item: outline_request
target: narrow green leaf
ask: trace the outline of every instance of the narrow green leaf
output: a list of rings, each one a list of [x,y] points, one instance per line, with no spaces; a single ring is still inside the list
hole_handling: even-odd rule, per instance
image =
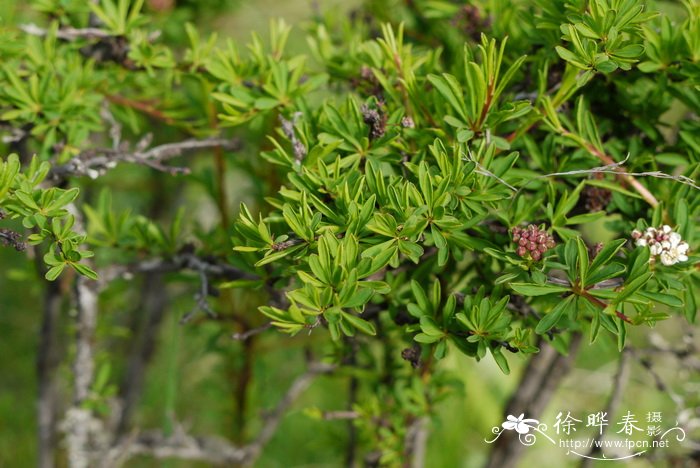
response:
[[[511,288],[518,293],[527,296],[540,296],[557,293],[559,294],[570,291],[570,288],[549,284],[544,284],[542,285],[530,283],[510,283]]]

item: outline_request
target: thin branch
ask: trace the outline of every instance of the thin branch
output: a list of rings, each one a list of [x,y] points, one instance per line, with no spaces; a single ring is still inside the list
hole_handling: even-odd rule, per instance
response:
[[[76,318],[76,331],[75,358],[73,366],[73,402],[66,415],[63,425],[65,433],[70,468],[87,468],[92,465],[90,454],[90,448],[92,444],[93,434],[99,433],[99,421],[95,420],[91,410],[85,407],[84,403],[88,400],[93,379],[95,366],[94,335],[97,323],[97,294],[90,286],[86,278],[80,276],[76,279],[75,296],[77,313]]]
[[[167,115],[166,113],[150,103],[128,98],[123,96],[104,93],[105,98],[111,103],[127,107],[143,113],[152,118],[172,126],[178,126],[178,121],[175,119]]]
[[[353,420],[359,418],[360,414],[355,411],[347,410],[338,410],[334,411],[327,411],[322,413],[321,416],[323,420],[331,421],[332,420]]]
[[[277,405],[264,419],[261,431],[252,442],[244,446],[236,446],[218,437],[198,437],[187,435],[179,425],[173,435],[166,436],[159,431],[148,431],[124,439],[110,449],[104,458],[104,466],[119,466],[135,455],[147,455],[157,458],[176,458],[222,464],[227,466],[237,464],[252,465],[260,455],[264,447],[275,433],[282,419],[294,401],[305,391],[316,376],[332,372],[336,366],[319,363],[312,363],[304,374],[296,378],[288,390]]]
[[[100,28],[82,28],[62,27],[64,28],[57,29],[55,33],[56,37],[63,40],[72,41],[80,39],[104,39],[113,37],[116,35]],[[28,34],[43,37],[49,34],[50,30],[45,29],[31,23],[27,24],[19,25],[20,30]]]
[[[5,246],[10,246],[18,251],[24,251],[26,248],[26,244],[23,240],[21,235],[18,233],[9,229],[0,228],[0,245]],[[1,215],[0,219],[2,219]]]
[[[115,265],[100,271],[100,287],[104,288],[117,278],[130,279],[134,274],[141,273],[151,274],[156,273],[165,273],[189,270],[198,273],[200,284],[200,290],[194,295],[196,306],[180,319],[180,323],[184,324],[190,321],[198,311],[203,311],[209,316],[214,318],[217,316],[208,303],[208,298],[213,291],[210,285],[210,278],[221,278],[229,280],[250,279],[256,279],[257,277],[234,267],[218,259],[201,257],[193,253],[179,253],[170,258],[158,258],[146,260],[126,265]]]
[[[479,174],[494,178],[500,183],[516,193],[520,191],[514,187],[501,178],[496,175],[487,169],[478,162],[473,156],[468,149],[467,156],[463,159],[474,163],[476,167],[475,172]]]
[[[91,395],[91,391],[95,370],[95,351],[94,346],[98,315],[98,289],[96,284],[85,277],[80,275],[75,278],[74,295],[76,313],[75,318],[75,356],[73,364],[73,402],[66,412],[62,425],[66,438],[68,460],[70,468],[87,468],[95,465],[91,456],[94,447],[105,443],[105,432],[101,421],[95,417],[91,409],[85,405]],[[74,204],[68,204],[68,210],[74,216],[76,232],[85,232],[82,216]]]
[[[46,287],[45,292],[37,358],[38,404],[37,412],[38,438],[38,468],[52,468],[54,464],[54,452],[56,448],[56,416],[57,390],[56,373],[60,360],[58,333],[58,322],[60,317],[62,298],[60,286],[57,282],[45,281]],[[39,271],[43,276],[43,268],[39,266]],[[36,258],[42,258],[38,254]]]
[[[267,323],[267,324],[241,332],[234,333],[231,335],[231,339],[239,341],[245,341],[254,336],[264,332],[272,328],[272,323]]]
[[[187,435],[179,426],[173,435],[166,435],[159,431],[147,431],[126,439],[120,444],[110,449],[105,458],[104,466],[110,467],[115,466],[120,466],[129,459],[137,455],[147,455],[159,459],[177,458],[183,460],[200,461],[229,466],[243,463],[246,459],[247,453],[245,449],[232,445],[224,439],[216,437],[202,437]]]
[[[515,197],[532,182],[538,180],[551,177],[585,174],[593,174],[602,173],[613,174],[622,177],[624,181],[628,183],[652,206],[658,205],[658,202],[652,194],[642,185],[633,177],[650,177],[673,180],[679,183],[690,186],[696,190],[700,190],[700,186],[697,185],[696,181],[688,177],[681,175],[672,175],[664,173],[660,171],[638,172],[628,172],[624,170],[622,166],[628,161],[629,155],[622,161],[616,163],[608,156],[598,152],[594,154],[601,158],[607,165],[585,169],[551,173],[535,177],[529,180],[516,191]]]
[[[180,324],[184,324],[190,321],[191,319],[198,311],[202,311],[212,318],[216,318],[217,314],[212,310],[208,302],[208,298],[211,292],[210,290],[208,278],[204,263],[200,263],[198,266],[198,270],[200,279],[200,291],[195,294],[196,307],[181,318]]]
[[[409,427],[405,437],[406,441],[405,444],[406,448],[405,451],[407,456],[405,466],[412,468],[423,468],[425,465],[425,459],[427,448],[427,443],[429,434],[428,427],[429,421],[427,417],[422,417],[415,420]]]
[[[112,141],[112,149],[116,150],[120,147],[121,143],[122,131],[122,126],[116,119],[113,115],[109,108],[108,100],[104,100],[102,104],[100,111],[100,116],[110,125],[109,134]]]
[[[624,390],[629,379],[631,365],[630,367],[631,348],[625,348],[621,353],[618,363],[618,367],[612,382],[612,389],[603,414],[610,418],[617,410],[620,404]],[[587,468],[592,466],[595,457],[602,452],[599,442],[603,439],[607,426],[602,426],[600,431],[595,437],[589,453],[589,457],[583,459],[581,463],[581,468]]]
[[[312,363],[307,371],[295,380],[285,395],[275,408],[264,419],[263,426],[259,434],[253,442],[247,446],[248,458],[248,463],[254,462],[259,456],[263,448],[269,441],[276,431],[285,413],[291,405],[308,387],[314,378],[321,374],[328,374],[334,370],[335,366],[327,364],[317,363]]]
[[[614,171],[617,173],[618,179],[635,189],[642,197],[646,201],[653,207],[656,207],[659,203],[651,192],[647,188],[634,178],[631,174],[627,172],[620,166],[615,166]],[[597,148],[591,142],[585,142],[584,146],[587,151],[600,159],[605,164],[611,166],[616,164],[612,158]],[[565,131],[561,134],[565,135],[570,132]]]
[[[189,168],[167,166],[163,163],[186,152],[217,147],[223,147],[232,150],[240,148],[240,141],[236,139],[214,137],[199,140],[195,139],[190,139],[179,142],[165,144],[154,147],[149,150],[143,150],[138,146],[145,146],[150,140],[147,138],[142,140],[133,152],[123,148],[90,149],[83,152],[66,163],[53,167],[49,174],[52,178],[60,180],[70,176],[88,176],[95,179],[103,175],[109,170],[123,162],[144,165],[156,170],[172,174],[189,173]]]
[[[141,299],[132,312],[134,323],[130,326],[134,330],[133,337],[129,343],[129,354],[128,361],[119,391],[120,409],[115,427],[115,438],[119,438],[126,434],[130,425],[132,414],[135,409],[142,390],[146,369],[156,351],[158,331],[167,309],[168,301],[162,274],[146,274],[141,289]]]
[[[307,153],[307,149],[301,141],[297,138],[294,126],[299,118],[302,114],[301,112],[297,112],[292,115],[292,120],[287,120],[281,115],[278,116],[282,127],[282,130],[285,135],[291,142],[295,158],[296,164],[301,164]]]
[[[573,333],[569,347],[569,355],[563,356],[544,340],[539,340],[540,352],[532,357],[523,373],[520,381],[505,410],[505,415],[516,415],[524,413],[529,417],[542,414],[564,377],[570,370],[581,343],[581,333]],[[518,441],[517,436],[509,432],[500,437],[495,443],[486,466],[490,468],[514,468],[517,464],[524,446]]]
[[[133,274],[142,273],[164,273],[188,270],[198,272],[205,272],[208,276],[221,278],[229,280],[248,279],[257,279],[256,276],[238,269],[218,258],[199,256],[193,253],[179,253],[169,258],[153,258],[125,265],[114,265],[101,271],[100,276],[103,284],[108,284],[112,281],[119,278],[129,279]]]

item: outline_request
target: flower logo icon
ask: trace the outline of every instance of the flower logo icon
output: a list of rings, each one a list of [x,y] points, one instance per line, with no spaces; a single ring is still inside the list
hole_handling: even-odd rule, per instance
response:
[[[502,423],[502,427],[506,430],[516,430],[520,434],[528,434],[531,428],[536,428],[539,423],[539,421],[535,419],[524,419],[524,412],[517,417],[512,415],[508,415],[506,421]]]

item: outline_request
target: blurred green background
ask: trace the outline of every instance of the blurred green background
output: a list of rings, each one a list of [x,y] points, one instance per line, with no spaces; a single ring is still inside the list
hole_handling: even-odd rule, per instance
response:
[[[236,427],[230,373],[238,371],[242,361],[243,346],[230,340],[216,323],[179,326],[178,319],[191,308],[191,290],[183,289],[170,302],[158,340],[158,349],[146,375],[144,393],[134,421],[140,427],[172,427],[174,417],[195,434],[216,434],[238,439],[256,434],[262,410],[272,408],[304,367],[303,351],[310,338],[303,336],[281,340],[264,335],[255,343],[250,400],[242,434]],[[33,264],[22,254],[0,247],[0,467],[34,466],[36,458],[36,354],[41,314],[42,283],[37,283]],[[484,464],[490,448],[491,428],[503,422],[503,407],[518,381],[525,362],[519,355],[508,355],[513,373],[505,377],[491,359],[476,363],[453,352],[440,365],[452,371],[463,383],[464,393],[453,395],[439,405],[439,413],[431,426],[427,467],[475,467]],[[305,47],[303,23],[316,14],[343,15],[361,2],[344,0],[231,0],[187,1],[173,12],[168,1],[151,1],[151,6],[165,35],[184,40],[183,23],[194,20],[203,34],[218,32],[220,42],[229,37],[246,41],[252,31],[266,32],[270,18],[281,17],[295,26],[290,47],[297,52]],[[320,377],[293,407],[257,464],[262,467],[343,467],[348,434],[347,422],[314,420],[305,409],[312,407],[328,411],[345,408],[347,385],[338,379]],[[581,418],[605,408],[619,354],[613,341],[606,335],[590,346],[584,343],[573,369],[543,415],[530,415],[551,426],[560,410]],[[674,392],[691,401],[698,401],[700,378],[692,368],[680,368],[673,357],[659,355],[654,368],[672,392],[658,392],[653,376],[636,362],[618,413],[634,412],[642,422],[647,412],[662,412],[665,426],[670,428],[679,416],[678,407],[668,394]],[[127,313],[136,307],[117,284],[105,296],[100,331],[106,350],[127,356],[123,338],[128,332]],[[119,198],[118,204],[136,211],[147,210],[158,190],[144,168],[126,167],[114,171],[107,180]],[[542,441],[527,449],[521,466],[577,466],[581,460]],[[685,338],[700,346],[697,338],[687,338],[688,324],[676,315],[653,330],[672,346],[680,346]],[[0,1],[0,16],[4,26],[33,20],[21,1]],[[250,187],[255,184],[241,173],[228,180],[232,207],[242,200],[250,201]],[[182,204],[205,224],[208,217],[202,195],[194,189],[183,195]],[[165,467],[208,466],[189,462],[143,460],[132,460],[127,466],[141,467],[158,466]],[[649,338],[649,329],[633,329],[628,339],[633,347],[646,348]],[[680,461],[693,442],[697,444],[697,434],[688,434],[689,438],[668,451],[678,451]],[[640,467],[658,466],[652,458],[631,460],[626,466]],[[603,226],[592,226],[589,235],[592,241],[605,236]],[[162,181],[164,187],[177,188],[177,183]],[[611,416],[611,424],[619,420],[619,414]],[[61,393],[68,398],[70,389],[63,388]],[[60,372],[69,373],[68,362]]]

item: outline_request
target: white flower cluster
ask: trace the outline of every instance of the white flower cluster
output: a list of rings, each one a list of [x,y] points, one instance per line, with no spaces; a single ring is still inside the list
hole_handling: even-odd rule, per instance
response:
[[[643,232],[636,230],[632,231],[632,236],[637,246],[649,246],[651,255],[660,257],[663,264],[669,266],[679,262],[683,262],[688,260],[687,253],[689,249],[687,242],[683,241],[680,234],[674,231],[667,225],[663,225],[660,229],[649,227]]]

